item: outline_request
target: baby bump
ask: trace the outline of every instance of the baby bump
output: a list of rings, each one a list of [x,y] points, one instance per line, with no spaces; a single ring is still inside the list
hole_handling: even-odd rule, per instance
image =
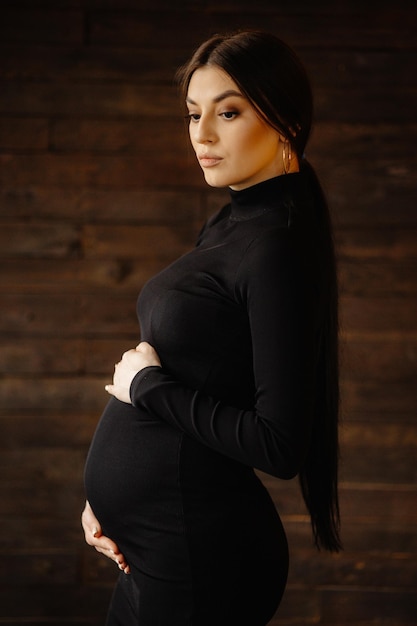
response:
[[[112,397],[105,409],[97,428],[88,455],[85,470],[85,484],[87,497],[103,528],[118,535],[121,530],[121,525],[125,526],[134,521],[136,527],[143,521],[144,527],[161,518],[161,506],[165,512],[162,519],[166,519],[167,505],[172,505],[173,509],[177,509],[177,495],[178,451],[181,439],[181,433],[162,421]]]

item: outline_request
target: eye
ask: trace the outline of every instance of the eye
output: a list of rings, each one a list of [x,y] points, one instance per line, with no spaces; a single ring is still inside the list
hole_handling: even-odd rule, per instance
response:
[[[226,120],[231,120],[238,116],[239,115],[238,111],[226,111],[219,114]]]
[[[191,122],[198,122],[201,116],[202,115],[200,115],[196,113],[190,113],[186,115],[186,119],[187,119]]]

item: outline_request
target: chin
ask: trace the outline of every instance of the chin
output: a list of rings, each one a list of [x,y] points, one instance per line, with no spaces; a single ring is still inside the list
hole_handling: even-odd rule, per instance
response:
[[[206,183],[210,186],[214,188],[225,188],[230,186],[234,184],[234,182],[228,178],[224,176],[218,175],[216,173],[209,171],[205,172],[204,170],[204,175]]]

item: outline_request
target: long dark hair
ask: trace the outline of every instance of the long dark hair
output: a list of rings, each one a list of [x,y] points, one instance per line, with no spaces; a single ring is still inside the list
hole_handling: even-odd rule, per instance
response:
[[[313,99],[309,80],[303,65],[290,47],[272,34],[256,31],[245,31],[227,35],[215,35],[200,46],[187,64],[178,71],[177,78],[185,98],[192,75],[199,68],[208,65],[220,67],[230,76],[265,121],[286,138],[297,155],[301,170],[308,178],[314,199],[317,231],[321,239],[319,249],[322,257],[319,261],[323,291],[325,295],[323,320],[318,341],[318,361],[312,438],[304,464],[299,474],[299,479],[304,500],[309,511],[316,547],[338,552],[341,548],[339,533],[340,520],[338,500],[338,423],[339,401],[338,352],[338,299],[336,266],[329,210],[319,181],[312,167],[304,157],[304,153],[311,129],[313,109]]]

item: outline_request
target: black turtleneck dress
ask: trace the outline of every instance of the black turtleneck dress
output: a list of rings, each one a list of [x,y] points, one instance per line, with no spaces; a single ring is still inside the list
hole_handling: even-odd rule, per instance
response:
[[[107,622],[108,626],[265,626],[276,610],[285,588],[288,566],[288,552],[285,534],[271,498],[254,472],[254,467],[283,479],[293,478],[301,467],[309,441],[312,417],[318,301],[311,199],[303,174],[297,173],[271,179],[239,192],[231,191],[231,202],[205,224],[195,248],[147,282],[137,301],[142,339],[155,347],[163,366],[147,368],[138,373],[131,385],[132,406],[112,398],[105,409],[92,442],[85,469],[86,495],[106,535],[116,541],[131,567],[131,575],[121,574],[112,599]]]

